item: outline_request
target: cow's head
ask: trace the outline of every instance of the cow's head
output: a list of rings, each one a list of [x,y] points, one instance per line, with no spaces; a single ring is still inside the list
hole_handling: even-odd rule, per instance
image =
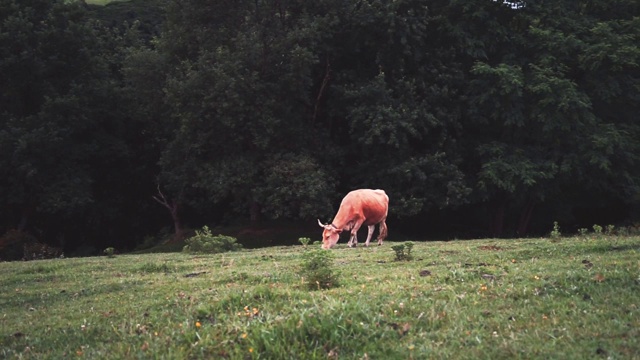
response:
[[[342,232],[342,229],[338,229],[332,224],[322,224],[318,218],[318,224],[324,229],[323,234],[323,240],[322,249],[329,249],[334,246],[338,242],[340,233]]]

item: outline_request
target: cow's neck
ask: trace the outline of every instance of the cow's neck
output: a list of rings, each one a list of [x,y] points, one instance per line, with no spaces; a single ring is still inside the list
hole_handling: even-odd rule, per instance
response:
[[[337,229],[342,230],[350,230],[353,226],[354,220],[341,216],[341,214],[337,214],[337,216],[336,216],[331,224],[333,226]]]

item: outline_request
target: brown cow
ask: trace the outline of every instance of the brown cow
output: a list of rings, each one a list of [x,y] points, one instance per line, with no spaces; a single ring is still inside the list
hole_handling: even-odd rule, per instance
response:
[[[338,242],[340,233],[344,230],[351,230],[351,235],[348,243],[349,247],[357,246],[357,233],[359,229],[363,224],[368,226],[368,234],[365,246],[369,245],[376,223],[379,227],[378,245],[382,245],[383,240],[387,235],[387,226],[385,222],[387,217],[389,199],[384,190],[359,189],[349,192],[342,201],[339,210],[331,224],[323,224],[318,220],[319,225],[324,228],[322,249],[330,249]]]

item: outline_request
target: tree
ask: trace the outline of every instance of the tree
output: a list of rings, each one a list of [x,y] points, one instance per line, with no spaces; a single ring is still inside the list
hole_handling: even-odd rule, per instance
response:
[[[86,236],[94,242],[104,241],[109,232],[103,230],[118,221],[131,195],[128,191],[136,186],[132,173],[136,163],[130,162],[135,141],[136,123],[130,120],[122,103],[123,96],[117,71],[121,60],[124,39],[88,19],[83,4],[63,1],[25,1],[2,0],[0,7],[0,49],[2,56],[0,67],[4,80],[1,86],[0,145],[3,155],[0,159],[2,211],[10,219],[9,226],[41,232],[45,241],[68,244],[70,236],[75,243]]]

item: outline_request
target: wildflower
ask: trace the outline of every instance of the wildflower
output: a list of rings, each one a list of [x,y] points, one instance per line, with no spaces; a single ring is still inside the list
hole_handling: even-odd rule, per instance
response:
[[[201,327],[201,324],[198,320],[195,324],[196,327],[199,328]]]
[[[248,333],[243,333],[241,336],[241,338],[246,339],[248,335],[246,334]]]
[[[249,348],[249,352],[252,353],[253,353],[253,348]]]

